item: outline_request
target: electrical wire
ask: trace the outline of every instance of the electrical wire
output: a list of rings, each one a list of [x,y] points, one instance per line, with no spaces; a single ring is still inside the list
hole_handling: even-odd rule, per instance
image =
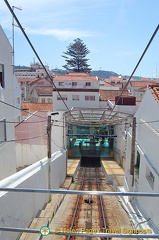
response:
[[[32,123],[30,124],[35,123],[40,123],[48,121],[47,120],[47,119],[44,121],[40,121],[28,122],[24,120],[23,120],[20,122],[4,121],[6,122],[5,123],[14,124],[18,123],[17,124],[25,123],[23,124],[28,123],[26,124],[30,123],[28,124]]]
[[[140,58],[133,71],[126,84],[124,88],[123,88],[121,93],[117,101],[111,111],[110,114],[111,116],[111,114],[119,101],[122,96],[123,93],[126,88],[131,80],[131,79],[139,65],[148,49],[151,44],[151,43],[153,40],[155,36],[159,29],[159,23],[153,34],[147,45]]]
[[[57,145],[51,137],[51,141],[55,144],[54,145],[60,148],[61,149],[63,149],[63,147]]]
[[[48,80],[53,85],[59,96],[63,102],[66,108],[70,113],[72,116],[71,112],[66,103],[63,99],[61,95],[53,81],[53,80],[50,75],[43,63],[37,52],[34,47],[30,40],[25,32],[25,31],[18,19],[15,14],[13,10],[9,4],[7,0],[4,0],[13,17],[16,21],[18,25],[26,39],[33,51],[40,63],[45,71],[47,75],[47,77],[51,80],[45,79]],[[73,115],[72,117],[74,118]]]
[[[23,141],[31,139],[39,138],[47,135],[48,134],[45,134],[37,136],[27,138],[19,139],[14,139],[10,140],[0,141],[0,143],[12,142]]]
[[[16,107],[13,105],[0,100],[0,102],[6,105],[19,110],[22,112],[26,112],[26,113],[30,114],[30,112],[26,110],[24,110],[21,108]],[[43,119],[48,119],[46,118],[45,118],[36,114],[33,113],[33,115]]]

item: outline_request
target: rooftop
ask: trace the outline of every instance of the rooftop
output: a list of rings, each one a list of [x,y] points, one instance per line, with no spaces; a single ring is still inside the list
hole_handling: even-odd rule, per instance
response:
[[[51,80],[47,80],[45,77],[41,77],[41,78],[34,79],[33,81],[28,84],[31,86],[36,84],[39,85],[52,86],[53,84],[49,81]]]
[[[114,100],[115,100],[116,95],[117,96],[120,96],[122,92],[122,90],[99,90],[101,98],[101,101]],[[121,95],[125,96],[129,96],[129,94],[128,90],[124,90],[123,94]]]
[[[146,87],[150,84],[155,83],[155,82],[151,80],[152,81],[131,81],[130,84],[132,87],[140,87],[138,88]]]
[[[33,113],[37,111],[44,111],[49,112],[47,111],[52,111],[53,107],[53,104],[51,103],[37,103],[23,102],[22,104],[22,108],[24,111],[22,113],[23,117],[26,117],[30,114],[28,113]]]
[[[48,95],[46,96],[51,95],[52,97],[52,86],[48,87],[44,86],[38,86],[40,87],[35,87],[35,89],[38,95]]]
[[[159,84],[151,84],[150,86],[149,84],[149,89],[151,92],[154,98],[157,102],[159,105]]]
[[[18,78],[18,83],[25,82],[32,82],[36,79],[32,78]]]
[[[89,73],[79,72],[72,72],[74,73],[70,73],[57,75],[54,77],[54,81],[98,81],[98,77],[96,76],[90,75]]]

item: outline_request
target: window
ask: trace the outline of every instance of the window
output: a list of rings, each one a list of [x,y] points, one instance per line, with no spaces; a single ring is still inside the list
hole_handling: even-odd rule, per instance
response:
[[[146,177],[149,183],[152,188],[154,187],[155,177],[153,173],[152,173],[148,167],[146,169]]]
[[[59,82],[58,85],[60,86],[64,86],[64,82]]]
[[[0,120],[0,144],[2,141],[6,141],[6,119],[2,119],[4,120]]]
[[[79,95],[72,95],[72,100],[79,101]]]
[[[17,97],[17,105],[20,105],[20,97]]]
[[[5,88],[4,73],[4,65],[2,64],[0,64],[0,86],[3,88]]]
[[[52,99],[50,98],[47,99],[48,103],[52,103]]]
[[[135,168],[137,172],[137,174],[139,174],[140,162],[140,154],[137,150],[137,156],[136,161]]]
[[[77,82],[72,82],[72,86],[77,86]]]
[[[42,98],[41,101],[41,103],[45,103],[45,98]]]
[[[61,95],[63,100],[67,100],[67,95]],[[61,98],[58,94],[57,99],[57,100],[61,100]]]
[[[95,96],[85,96],[85,101],[95,101]]]
[[[87,82],[86,81],[85,86],[91,86],[91,82]]]

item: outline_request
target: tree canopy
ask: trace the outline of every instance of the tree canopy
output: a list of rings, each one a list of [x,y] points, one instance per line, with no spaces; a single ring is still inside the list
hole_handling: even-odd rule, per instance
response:
[[[91,70],[92,69],[88,67],[91,66],[87,64],[87,61],[90,59],[85,58],[87,54],[91,53],[90,52],[86,46],[80,38],[78,38],[73,40],[74,42],[69,44],[69,45],[66,52],[62,52],[65,54],[61,56],[65,58],[66,63],[63,67],[68,70],[75,72],[90,72]]]

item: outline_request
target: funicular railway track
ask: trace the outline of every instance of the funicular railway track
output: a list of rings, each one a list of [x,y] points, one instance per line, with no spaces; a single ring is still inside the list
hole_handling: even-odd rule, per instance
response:
[[[102,196],[94,196],[90,195],[88,196],[78,195],[77,198],[76,204],[72,216],[71,223],[69,227],[70,231],[76,230],[77,229],[88,232],[104,232],[104,229],[108,229],[108,227],[104,204],[104,202],[102,198]],[[104,176],[102,172],[101,173],[101,168],[87,167],[81,167],[79,171],[75,181],[75,185],[78,185],[78,190],[97,191],[98,191],[102,190],[101,183],[104,179]],[[82,239],[81,237],[69,236],[65,238],[68,240],[73,239]],[[101,238],[104,239],[109,240],[109,238]],[[92,238],[87,238],[90,239]]]
[[[125,228],[132,228],[127,214],[123,209],[117,197],[104,195],[105,196],[95,195],[72,195],[66,194],[63,201],[55,215],[49,225],[50,229],[54,230],[56,232],[60,231],[68,233],[84,232],[92,234],[93,233],[119,233],[120,229]],[[69,189],[71,190],[96,191],[103,191],[112,192],[113,189],[112,186],[108,185],[101,167],[80,167],[76,176],[74,180]],[[45,239],[49,240],[53,240],[63,239],[67,240],[71,239],[80,240],[88,240],[92,239],[101,240],[108,240],[112,238],[106,238],[78,236],[67,236],[67,234],[62,236],[58,235],[48,235]]]

